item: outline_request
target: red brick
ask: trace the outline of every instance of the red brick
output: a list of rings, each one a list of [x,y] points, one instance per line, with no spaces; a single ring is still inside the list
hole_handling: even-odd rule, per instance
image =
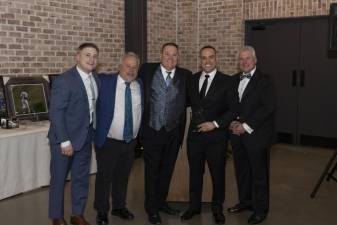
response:
[[[9,19],[7,20],[7,24],[12,25],[20,25],[20,21],[19,20],[15,20]]]
[[[9,44],[8,47],[10,49],[21,49],[22,47],[22,45],[18,44]]]
[[[12,13],[3,13],[5,14],[1,14],[1,18],[8,19],[15,19],[15,15]]]

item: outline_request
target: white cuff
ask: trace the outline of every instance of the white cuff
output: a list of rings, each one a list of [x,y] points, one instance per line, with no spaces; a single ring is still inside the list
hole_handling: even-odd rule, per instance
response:
[[[212,123],[217,127],[215,128],[219,128],[219,126],[217,122],[216,121],[212,121]]]
[[[71,144],[70,140],[68,140],[66,141],[61,143],[61,148],[67,147],[67,146],[71,145]]]
[[[243,127],[246,131],[247,132],[250,134],[254,131],[247,123],[243,123],[242,125]]]

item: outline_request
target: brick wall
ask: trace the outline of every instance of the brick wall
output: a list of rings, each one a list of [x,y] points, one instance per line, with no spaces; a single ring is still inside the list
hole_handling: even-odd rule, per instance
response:
[[[99,71],[116,71],[119,59],[124,50],[124,0],[0,0],[0,75],[42,75],[62,72],[74,64],[74,51],[79,44],[85,41],[95,42],[101,50]],[[329,4],[337,0],[185,0],[168,1],[164,0],[148,0],[148,61],[159,61],[160,46],[165,42],[172,41],[179,43],[181,55],[179,64],[196,72],[199,67],[198,51],[203,45],[210,44],[215,46],[218,50],[219,67],[221,71],[231,74],[237,71],[236,63],[237,53],[244,40],[244,19],[257,19],[324,15],[328,14]]]
[[[74,52],[81,42],[93,42],[97,44],[100,49],[100,70],[115,70],[121,55],[124,51],[124,0],[5,0],[0,0],[0,75],[45,75],[55,73],[59,73],[67,69],[74,64]]]
[[[237,71],[237,54],[244,41],[244,21],[254,19],[297,17],[321,15],[328,15],[330,3],[337,2],[337,0],[178,0],[167,3],[161,0],[160,1],[150,0],[149,8],[148,25],[149,30],[148,39],[149,60],[157,60],[159,46],[164,42],[174,40],[178,43],[181,49],[180,65],[190,69],[195,72],[199,69],[199,65],[198,52],[201,47],[208,44],[215,46],[218,50],[219,69],[231,75]],[[174,36],[166,38],[164,33],[168,30],[177,30],[177,36],[175,40]],[[172,9],[176,4],[176,9],[177,19],[169,16],[168,8]],[[160,24],[164,24],[164,20],[166,25],[162,31]],[[158,7],[160,12],[157,11]]]
[[[309,16],[322,15],[327,15],[330,7],[330,3],[337,2],[336,0],[244,0],[244,11],[245,19],[251,19],[272,18],[295,17]]]
[[[148,19],[147,17],[148,25],[147,29],[148,35],[148,53],[147,57],[149,62],[155,62],[159,60],[160,56],[160,50],[163,43],[170,42],[177,42],[177,24],[176,20],[177,16],[177,8],[176,1],[158,0],[148,0],[147,4],[148,12],[147,10]]]

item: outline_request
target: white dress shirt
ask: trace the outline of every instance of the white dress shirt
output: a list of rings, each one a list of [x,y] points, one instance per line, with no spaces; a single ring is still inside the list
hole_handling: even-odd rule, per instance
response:
[[[160,64],[162,74],[165,81],[166,81],[166,79],[168,75],[167,71],[168,72],[172,72],[170,74],[171,79],[173,79],[175,74],[175,69],[176,71],[175,67],[174,69],[170,71],[166,69],[161,65]]]
[[[256,67],[248,73],[243,73],[243,75],[250,74],[252,77],[250,79],[246,78],[245,78],[240,81],[238,89],[240,103],[241,101],[241,99],[245,89],[247,86],[250,80],[251,79],[252,79],[253,76],[256,70]]]
[[[243,73],[243,75],[250,74],[251,76],[251,78],[250,79],[246,78],[245,78],[241,80],[240,81],[238,89],[239,97],[240,102],[241,102],[242,96],[244,92],[244,91],[247,86],[249,82],[252,78],[256,70],[256,67],[253,67],[255,68],[248,73]],[[242,125],[245,130],[250,134],[254,131],[247,123],[243,123]]]
[[[113,119],[107,136],[110,138],[118,140],[123,140],[124,123],[125,111],[125,91],[126,87],[125,82],[119,74],[117,80],[115,100],[114,113]],[[141,121],[141,113],[142,109],[141,102],[141,97],[140,86],[137,81],[132,81],[130,85],[132,102],[133,129],[133,138],[136,138],[138,133]]]
[[[97,86],[94,78],[91,73],[88,74],[83,71],[78,67],[76,67],[84,84],[86,91],[88,99],[90,115],[90,123],[94,122],[93,121],[93,115],[95,108],[97,97],[98,92],[97,91]],[[92,93],[91,83],[91,81],[94,89],[94,91],[96,93]]]
[[[217,69],[215,69],[209,73],[205,73],[207,72],[203,71],[199,79],[199,93],[200,93],[203,83],[206,78],[205,74],[209,75],[207,82],[207,88],[206,86],[205,96],[206,96],[209,89],[214,78],[216,73],[217,73]],[[212,121],[212,123],[217,127],[215,128],[219,128],[219,126],[217,122],[216,121]]]
[[[206,89],[205,96],[206,96],[209,89],[216,73],[217,73],[217,69],[214,69],[212,72],[208,73],[206,73],[204,70],[202,73],[199,80],[199,93],[200,93],[203,83],[206,77],[205,76],[206,74],[210,75],[209,76]]]

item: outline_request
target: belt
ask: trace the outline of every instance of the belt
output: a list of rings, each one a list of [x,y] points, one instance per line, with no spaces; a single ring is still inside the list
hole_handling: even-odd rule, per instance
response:
[[[135,140],[136,139],[133,139],[129,142],[128,143],[124,140],[120,140],[107,137],[107,141],[112,141],[120,143],[129,144]]]

